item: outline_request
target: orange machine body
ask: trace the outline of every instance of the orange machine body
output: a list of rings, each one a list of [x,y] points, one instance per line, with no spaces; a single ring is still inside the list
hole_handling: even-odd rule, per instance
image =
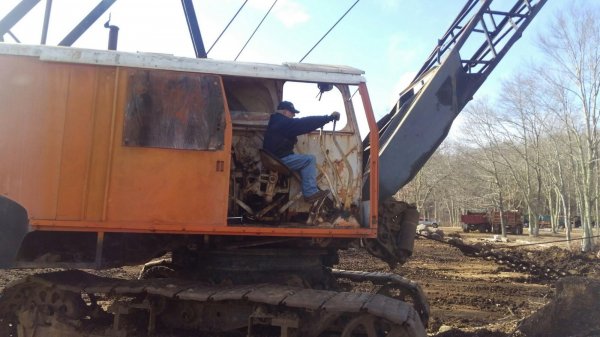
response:
[[[206,60],[184,59],[160,55],[145,55],[48,47],[7,46],[0,56],[1,101],[0,150],[3,159],[0,169],[0,194],[24,207],[28,212],[30,230],[47,231],[169,233],[233,235],[372,237],[376,234],[377,216],[377,198],[368,201],[361,217],[368,220],[358,227],[325,228],[291,225],[265,225],[259,221],[237,225],[231,223],[232,192],[232,152],[236,151],[235,127],[230,109],[234,95],[238,101],[257,94],[244,94],[250,87],[265,86],[264,108],[254,109],[264,111],[267,117],[280,97],[284,81],[316,82],[319,77],[331,78],[331,70],[300,69],[296,71],[289,66],[272,66],[265,72],[250,64],[239,71],[234,64]],[[341,75],[339,69],[332,81],[352,80],[338,86],[354,85],[359,89],[371,134],[370,147],[377,150],[376,126],[363,77],[355,73]],[[348,116],[348,127],[338,132],[343,144],[360,161],[360,139],[355,116]],[[340,193],[355,206],[360,203],[362,171],[351,173],[354,180],[340,187]],[[372,181],[377,182],[377,155],[370,159]],[[302,142],[308,149],[316,147],[307,144],[318,135],[310,135]],[[377,196],[377,183],[372,183],[370,196]],[[243,133],[249,130],[248,124],[237,128]],[[153,118],[143,114],[144,109],[151,111]],[[334,164],[347,160],[341,156]],[[355,114],[351,107],[345,112]],[[334,136],[325,132],[325,138]]]

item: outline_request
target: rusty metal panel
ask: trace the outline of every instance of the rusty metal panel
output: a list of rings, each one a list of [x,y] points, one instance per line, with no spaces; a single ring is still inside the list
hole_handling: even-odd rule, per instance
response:
[[[129,78],[128,95],[124,119],[123,145],[130,146],[152,147],[195,150],[222,150],[224,144],[225,106],[219,77],[214,75],[183,73],[153,70],[131,70]]]
[[[321,134],[315,132],[298,137],[295,152],[315,155],[317,160],[317,168],[319,177],[318,184],[321,189],[328,189],[332,191],[335,200],[347,204],[359,204],[361,196],[362,174],[362,151],[360,147],[360,139],[357,134],[342,132],[324,132]],[[302,210],[307,211],[309,206],[308,204],[294,204],[291,209],[300,211]],[[300,184],[292,184],[292,194],[296,193],[300,191]]]

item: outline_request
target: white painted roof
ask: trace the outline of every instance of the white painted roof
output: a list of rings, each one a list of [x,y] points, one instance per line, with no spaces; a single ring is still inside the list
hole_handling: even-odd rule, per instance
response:
[[[131,67],[205,73],[246,77],[267,78],[300,81],[348,84],[358,84],[366,81],[362,75],[364,71],[351,67],[331,65],[322,65],[299,63],[287,63],[280,65],[207,59],[200,59],[153,53],[138,53],[104,50],[82,49],[78,48],[4,43],[0,43],[0,54],[33,56],[45,61]]]

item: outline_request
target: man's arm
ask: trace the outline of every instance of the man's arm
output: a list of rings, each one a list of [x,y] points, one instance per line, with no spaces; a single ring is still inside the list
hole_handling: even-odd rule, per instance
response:
[[[308,133],[315,130],[336,119],[335,115],[331,114],[333,115],[327,116],[311,116],[299,118],[290,119],[290,124],[286,131],[290,133],[293,136],[297,136]]]

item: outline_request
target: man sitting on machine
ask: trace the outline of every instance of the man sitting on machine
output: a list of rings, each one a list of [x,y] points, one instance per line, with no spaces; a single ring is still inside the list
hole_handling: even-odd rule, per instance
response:
[[[332,121],[338,121],[340,118],[340,113],[335,111],[329,115],[319,116],[311,116],[300,118],[293,117],[301,111],[296,110],[292,102],[287,101],[283,101],[279,103],[276,111],[271,115],[264,138],[263,145],[263,149],[277,157],[286,165],[291,169],[300,173],[302,184],[302,191],[305,201],[311,203],[323,199],[329,194],[330,190],[318,190],[316,178],[317,178],[316,159],[314,155],[310,154],[297,154],[292,151],[297,141],[297,136],[311,132],[319,128]]]

